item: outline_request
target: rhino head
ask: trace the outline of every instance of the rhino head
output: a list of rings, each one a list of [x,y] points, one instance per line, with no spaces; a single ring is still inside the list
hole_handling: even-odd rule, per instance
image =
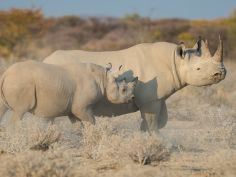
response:
[[[127,103],[134,99],[134,90],[138,80],[138,77],[136,77],[131,81],[126,81],[125,77],[121,80],[117,78],[122,74],[121,70],[122,65],[120,66],[118,71],[111,71],[111,63],[110,66],[106,68],[106,80],[107,78],[106,85],[106,93],[107,99],[111,102],[115,104]]]
[[[225,78],[226,74],[226,70],[223,64],[223,43],[220,37],[219,35],[219,41],[218,48],[213,56],[211,54],[209,50],[207,41],[202,41],[201,36],[193,48],[185,48],[184,44],[183,43],[177,46],[177,55],[179,59],[180,57],[179,64],[179,74],[183,83],[196,86],[202,86],[214,84],[219,82]]]

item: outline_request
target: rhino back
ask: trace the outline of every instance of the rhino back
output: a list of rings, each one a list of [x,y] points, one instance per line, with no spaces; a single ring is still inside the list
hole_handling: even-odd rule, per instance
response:
[[[113,68],[117,68],[123,64],[124,74],[121,75],[129,80],[130,80],[137,76],[139,77],[139,83],[135,91],[136,99],[142,100],[146,101],[156,99],[160,99],[169,95],[173,92],[174,88],[173,83],[172,72],[172,68],[171,63],[173,59],[176,46],[175,44],[164,42],[157,42],[159,43],[141,44],[137,45],[127,49],[116,51],[96,52],[92,52],[77,50],[60,50],[55,52],[46,58],[44,62],[58,65],[62,65],[66,63],[89,62],[98,64],[104,66],[108,63],[112,63]]]
[[[91,52],[79,50],[59,50],[55,52],[49,56],[44,60],[45,63],[49,63],[58,65],[62,65],[67,63],[88,62],[94,63],[102,66],[106,66],[108,63],[112,63],[112,67],[115,68],[119,68],[120,65],[123,65],[123,69],[126,70],[132,70],[132,73],[126,73],[125,77],[133,79],[131,75],[137,74],[135,75],[140,76],[140,79],[145,79],[143,74],[142,76],[141,72],[142,74],[142,67],[146,65],[148,65],[147,61],[143,60],[143,49],[138,46],[135,46],[128,49],[117,51],[95,52]]]
[[[99,65],[88,63],[78,63],[78,62],[75,64],[71,64],[71,63],[63,65],[60,66],[65,69],[69,74],[72,79],[76,82],[76,92],[75,90],[76,98],[75,97],[74,100],[78,99],[81,104],[93,104],[104,95],[104,88],[105,90],[104,82],[105,78],[106,80],[105,68]]]

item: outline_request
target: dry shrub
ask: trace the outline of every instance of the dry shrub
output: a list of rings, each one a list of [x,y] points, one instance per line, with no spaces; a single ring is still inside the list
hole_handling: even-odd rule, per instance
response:
[[[35,120],[27,120],[29,121],[19,122],[14,125],[11,125],[6,128],[6,131],[0,132],[0,139],[1,137],[0,148],[2,150],[10,153],[14,153],[26,151],[30,149],[39,150],[47,150],[51,144],[52,144],[58,141],[60,137],[60,131],[54,125],[50,125],[47,127],[40,127]]]
[[[100,120],[96,126],[86,124],[82,131],[81,144],[81,155],[87,158],[90,158],[99,161],[109,159],[115,159],[118,161],[124,161],[131,160],[140,164],[146,164],[154,162],[158,162],[164,160],[169,156],[169,152],[167,148],[164,144],[160,137],[155,134],[151,134],[139,132],[133,132],[131,133],[124,130],[117,130],[113,128],[109,122],[104,120]]]
[[[70,170],[73,165],[75,165],[73,166],[79,165],[79,161],[73,159],[71,153],[66,151],[61,151],[63,150],[58,151],[55,149],[46,152],[38,151],[29,151],[17,154],[16,156],[10,155],[8,154],[1,157],[2,162],[0,165],[0,176],[7,176],[11,177],[12,176],[23,177],[28,176],[37,177],[54,176],[63,177],[70,176]]]
[[[170,154],[169,150],[164,146],[163,142],[156,138],[159,138],[154,134],[150,135],[147,133],[139,134],[141,133],[137,132],[131,136],[131,139],[132,141],[128,143],[127,152],[129,155],[129,156],[133,161],[143,165],[155,162],[158,162],[163,161],[168,159]]]
[[[0,148],[1,150],[0,159],[4,162],[0,164],[0,176],[19,176],[17,177],[34,176],[40,177],[47,176],[70,176],[69,171],[72,165],[76,165],[80,162],[76,159],[72,159],[73,155],[77,153],[74,149],[67,146],[66,142],[61,142],[62,140],[61,136],[62,136],[61,132],[56,125],[43,126],[31,116],[31,120],[23,120],[22,122],[18,122],[14,125],[7,127],[5,132],[0,132]]]
[[[42,133],[41,131],[37,133],[33,136],[31,141],[35,143],[34,144],[30,149],[37,150],[44,150],[42,151],[48,150],[50,145],[58,141],[60,137],[60,132],[56,130],[55,126],[50,126],[46,129],[45,133],[44,130]]]

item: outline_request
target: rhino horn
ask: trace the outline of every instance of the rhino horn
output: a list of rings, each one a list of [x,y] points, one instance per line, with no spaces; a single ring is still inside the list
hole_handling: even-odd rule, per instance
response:
[[[201,36],[199,36],[198,40],[194,46],[193,48],[197,50],[197,51],[201,53],[201,54],[204,58],[208,58],[211,57],[210,51],[209,51],[207,39],[205,42],[203,41]]]
[[[224,61],[223,60],[223,43],[221,39],[221,37],[219,34],[219,42],[218,47],[215,53],[213,58],[217,61],[220,62]]]
[[[206,39],[205,42],[203,40],[201,46],[201,51],[202,55],[206,58],[208,58],[212,57],[210,53],[208,45],[208,41]]]

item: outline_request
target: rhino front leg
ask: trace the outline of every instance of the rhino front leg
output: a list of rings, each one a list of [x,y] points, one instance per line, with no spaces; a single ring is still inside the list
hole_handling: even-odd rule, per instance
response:
[[[84,125],[82,121],[80,120],[82,119],[80,119],[74,115],[69,115],[69,117],[68,115],[69,119],[73,125],[74,127],[75,125],[78,129],[78,126],[80,128],[84,128]]]
[[[13,124],[20,120],[22,120],[24,113],[25,112],[20,112],[14,111],[13,110],[12,115],[10,119],[10,123]]]
[[[68,116],[71,123],[73,124],[77,122],[77,121],[81,121],[79,118],[74,115],[70,115]]]
[[[86,108],[82,109],[78,109],[74,111],[72,109],[72,113],[78,118],[78,120],[90,122],[91,124],[95,124],[95,118],[93,114],[91,109],[89,108]]]
[[[165,101],[161,101],[161,107],[159,115],[157,115],[158,121],[158,127],[159,129],[163,128],[166,124],[168,120],[168,116],[167,109]]]
[[[160,114],[161,110],[161,106],[162,102],[160,101],[155,101],[151,102],[145,103],[145,105],[142,105],[140,108],[142,120],[140,129],[143,131],[155,132],[157,133],[159,132],[158,129],[159,127],[158,122],[158,118]]]

